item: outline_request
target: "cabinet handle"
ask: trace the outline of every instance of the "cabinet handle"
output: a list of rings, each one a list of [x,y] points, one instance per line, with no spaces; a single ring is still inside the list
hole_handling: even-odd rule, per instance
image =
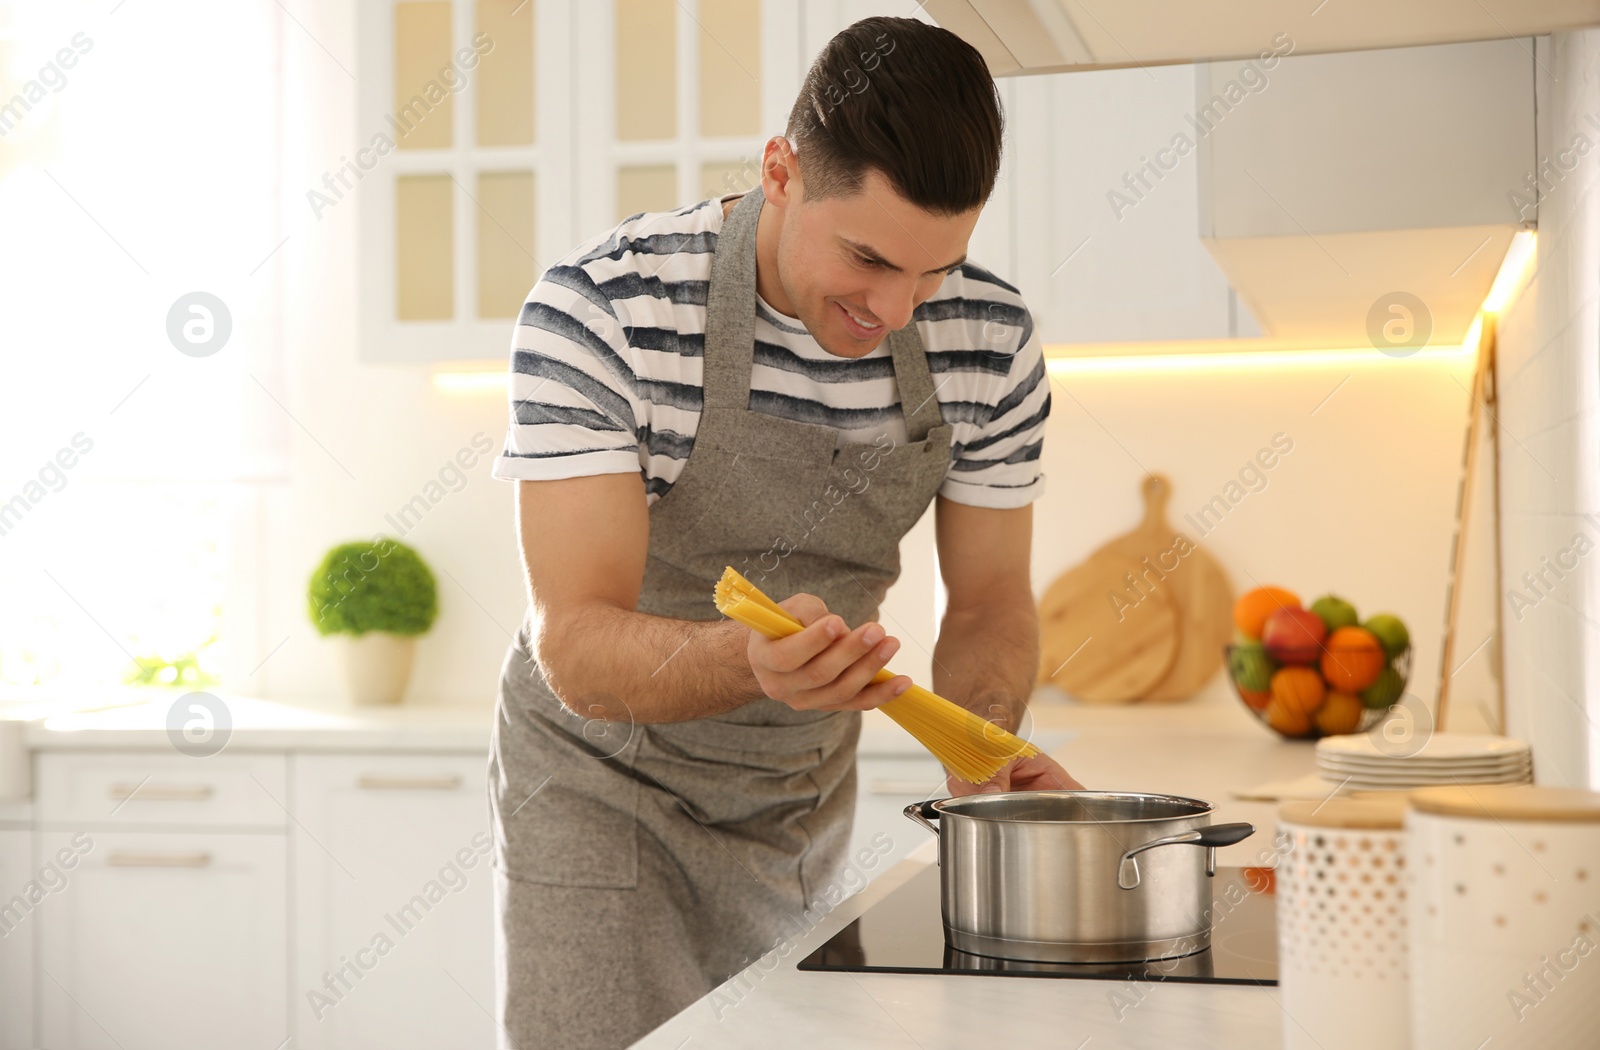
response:
[[[109,855],[107,863],[110,867],[167,867],[198,868],[207,867],[211,862],[211,854],[204,852],[182,853],[154,853],[117,851]]]
[[[430,776],[391,776],[372,774],[363,774],[357,780],[357,786],[362,789],[375,790],[457,790],[461,785],[461,778],[456,775]]]
[[[211,785],[193,785],[129,784],[111,784],[107,794],[112,800],[125,801],[135,797],[142,801],[203,801],[210,798],[215,792]]]

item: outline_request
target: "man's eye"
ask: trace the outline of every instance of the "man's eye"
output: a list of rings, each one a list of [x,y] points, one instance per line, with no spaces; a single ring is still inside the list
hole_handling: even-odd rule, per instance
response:
[[[857,254],[854,259],[857,265],[865,267],[874,267],[878,265],[877,261]]]

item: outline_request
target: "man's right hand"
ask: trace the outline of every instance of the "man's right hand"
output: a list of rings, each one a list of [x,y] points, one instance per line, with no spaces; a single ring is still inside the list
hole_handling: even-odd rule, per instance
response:
[[[913,683],[903,674],[878,684],[871,681],[898,649],[900,644],[877,623],[866,623],[851,632],[841,617],[830,613],[820,597],[802,592],[777,603],[806,625],[802,631],[781,639],[769,639],[752,629],[747,648],[749,663],[765,695],[798,710],[837,711],[873,709],[903,692]]]

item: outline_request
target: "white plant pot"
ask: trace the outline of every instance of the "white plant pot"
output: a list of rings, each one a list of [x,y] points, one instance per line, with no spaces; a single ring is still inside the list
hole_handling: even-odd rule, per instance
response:
[[[410,679],[415,649],[415,637],[398,635],[380,631],[371,631],[360,635],[338,635],[337,640],[349,694],[356,704],[380,705],[400,703]]]

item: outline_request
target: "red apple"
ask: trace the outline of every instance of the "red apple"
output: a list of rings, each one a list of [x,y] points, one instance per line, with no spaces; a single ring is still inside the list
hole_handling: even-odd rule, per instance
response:
[[[1262,643],[1271,657],[1281,663],[1303,665],[1315,664],[1320,658],[1327,625],[1316,613],[1301,608],[1285,608],[1272,613],[1265,622],[1262,633]]]

